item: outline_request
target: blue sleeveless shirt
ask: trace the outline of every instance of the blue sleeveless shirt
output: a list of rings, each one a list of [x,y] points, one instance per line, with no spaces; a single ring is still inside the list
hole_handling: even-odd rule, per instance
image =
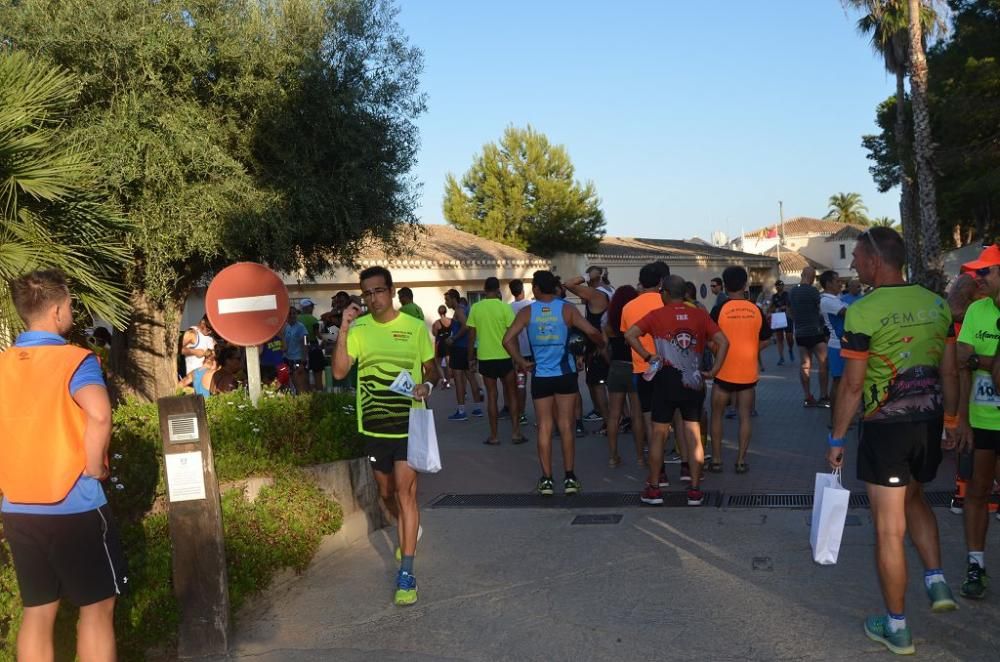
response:
[[[458,320],[454,315],[451,330],[451,337],[454,338],[465,325]],[[452,346],[455,348],[468,348],[468,332],[461,337],[455,340]],[[470,307],[459,304],[464,312],[467,320],[469,315]]]
[[[576,372],[576,361],[567,350],[569,331],[563,317],[563,308],[566,304],[562,299],[555,299],[549,302],[534,301],[530,306],[531,315],[527,328],[527,333],[535,363],[534,377],[556,377]]]

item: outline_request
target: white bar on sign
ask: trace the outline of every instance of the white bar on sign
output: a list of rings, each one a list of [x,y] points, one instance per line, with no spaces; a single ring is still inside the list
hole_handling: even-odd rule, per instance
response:
[[[275,295],[263,295],[261,296],[241,297],[218,300],[218,310],[219,314],[241,313],[247,312],[273,310],[277,310],[277,299]]]

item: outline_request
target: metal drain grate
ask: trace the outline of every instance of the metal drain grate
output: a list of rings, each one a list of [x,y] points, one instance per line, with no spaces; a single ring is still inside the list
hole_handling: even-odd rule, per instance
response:
[[[600,514],[578,515],[572,520],[571,525],[589,525],[618,524],[622,519],[624,515],[615,513],[613,514]]]
[[[775,508],[808,509],[813,507],[813,493],[788,493],[784,494],[762,493],[736,494],[726,495],[725,502],[725,508]],[[926,492],[926,497],[932,507],[949,507],[952,493],[945,491]],[[867,494],[863,493],[851,493],[849,508],[869,508],[870,504]]]
[[[592,492],[570,496],[558,495],[547,497],[535,494],[444,494],[430,503],[431,508],[467,508],[504,509],[531,508],[561,508],[565,509],[588,508],[613,508],[642,506],[638,492],[619,493],[601,492]],[[664,507],[687,507],[686,492],[663,492]],[[718,492],[706,492],[703,507],[720,506],[723,496]]]

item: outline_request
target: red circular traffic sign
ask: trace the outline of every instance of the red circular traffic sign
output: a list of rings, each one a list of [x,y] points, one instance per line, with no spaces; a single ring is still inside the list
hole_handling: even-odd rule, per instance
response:
[[[270,340],[285,326],[289,310],[289,299],[287,289],[278,275],[264,265],[248,262],[234,264],[224,269],[213,278],[206,293],[206,312],[212,328],[227,341],[240,346],[260,345]]]

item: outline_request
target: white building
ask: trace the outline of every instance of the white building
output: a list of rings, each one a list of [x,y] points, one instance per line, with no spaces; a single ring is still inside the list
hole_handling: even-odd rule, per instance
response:
[[[863,226],[805,217],[796,217],[777,224],[752,231],[730,241],[728,247],[745,252],[775,256],[781,255],[782,277],[786,282],[797,282],[799,273],[807,264],[819,269],[833,269],[844,277],[855,277],[856,273],[851,270],[852,255],[858,236],[865,230]],[[803,259],[790,258],[787,254],[796,254]],[[786,269],[795,270],[794,274],[787,272]]]

